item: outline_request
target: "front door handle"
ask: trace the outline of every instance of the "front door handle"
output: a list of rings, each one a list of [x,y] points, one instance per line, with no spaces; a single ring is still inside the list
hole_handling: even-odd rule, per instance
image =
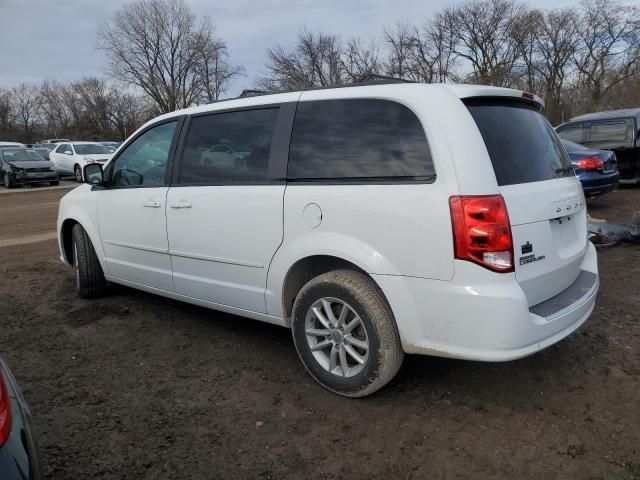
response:
[[[161,203],[154,200],[149,200],[143,203],[144,208],[145,207],[152,208],[159,208],[163,205]]]
[[[182,200],[178,202],[170,204],[170,207],[174,209],[179,209],[190,208],[193,206],[192,203],[186,200]]]

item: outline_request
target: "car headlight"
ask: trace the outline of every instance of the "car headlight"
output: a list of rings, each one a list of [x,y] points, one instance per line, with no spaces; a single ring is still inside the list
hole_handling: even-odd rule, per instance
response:
[[[88,164],[96,163],[95,160],[94,160],[90,158],[84,158],[84,161]]]

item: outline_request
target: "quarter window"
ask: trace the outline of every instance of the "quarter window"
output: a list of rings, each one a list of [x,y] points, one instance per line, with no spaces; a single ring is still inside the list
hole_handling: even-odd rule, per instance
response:
[[[176,127],[178,121],[172,121],[152,128],[141,135],[130,144],[124,150],[115,160],[110,184],[114,187],[150,186],[160,186],[165,184],[165,173],[171,144]]]
[[[433,164],[424,130],[416,115],[407,107],[393,101],[373,99],[345,99],[300,102],[297,108],[291,142],[287,178],[295,180],[332,180],[387,179],[432,180],[434,173]]]
[[[627,123],[624,121],[617,121],[619,122],[597,123],[593,123],[591,126],[591,132],[590,143],[612,143],[625,144],[627,137]]]
[[[261,109],[212,114],[192,118],[182,157],[179,184],[201,185],[240,184],[263,183],[268,181],[268,169],[271,145],[279,108],[267,108]]]
[[[571,141],[577,143],[583,143],[583,125],[574,125],[576,126],[571,126],[564,129],[558,132],[560,138]]]

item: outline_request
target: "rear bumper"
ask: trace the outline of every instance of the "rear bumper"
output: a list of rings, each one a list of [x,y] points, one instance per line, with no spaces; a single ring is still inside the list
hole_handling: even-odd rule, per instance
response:
[[[609,173],[599,173],[595,172],[591,173],[582,173],[578,175],[578,177],[581,183],[586,196],[595,196],[610,192],[614,190],[618,187],[620,180],[620,175],[618,171],[616,171]]]
[[[513,274],[494,274],[468,262],[456,261],[456,275],[452,281],[439,281],[395,276],[373,275],[387,297],[394,313],[405,352],[482,361],[506,361],[528,356],[561,340],[581,326],[593,311],[598,287],[596,249],[590,244],[581,266],[582,270],[595,274],[594,282],[571,304],[559,304],[559,309],[546,316],[535,314],[536,306],[530,309],[524,293],[517,283]]]

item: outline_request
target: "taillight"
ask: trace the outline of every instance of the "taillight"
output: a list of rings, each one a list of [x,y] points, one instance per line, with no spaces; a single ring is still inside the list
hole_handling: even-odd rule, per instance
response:
[[[1,370],[0,371],[0,446],[4,445],[4,444],[10,435],[11,429],[11,409],[9,393],[6,384],[6,380],[5,380]]]
[[[514,271],[512,238],[506,205],[501,195],[492,195],[488,196],[454,196],[449,199],[454,237],[455,258],[472,261],[491,270],[498,272],[510,272]]]
[[[603,166],[603,160],[597,157],[588,157],[582,158],[576,161],[578,168],[585,170],[592,170],[601,169]]]

